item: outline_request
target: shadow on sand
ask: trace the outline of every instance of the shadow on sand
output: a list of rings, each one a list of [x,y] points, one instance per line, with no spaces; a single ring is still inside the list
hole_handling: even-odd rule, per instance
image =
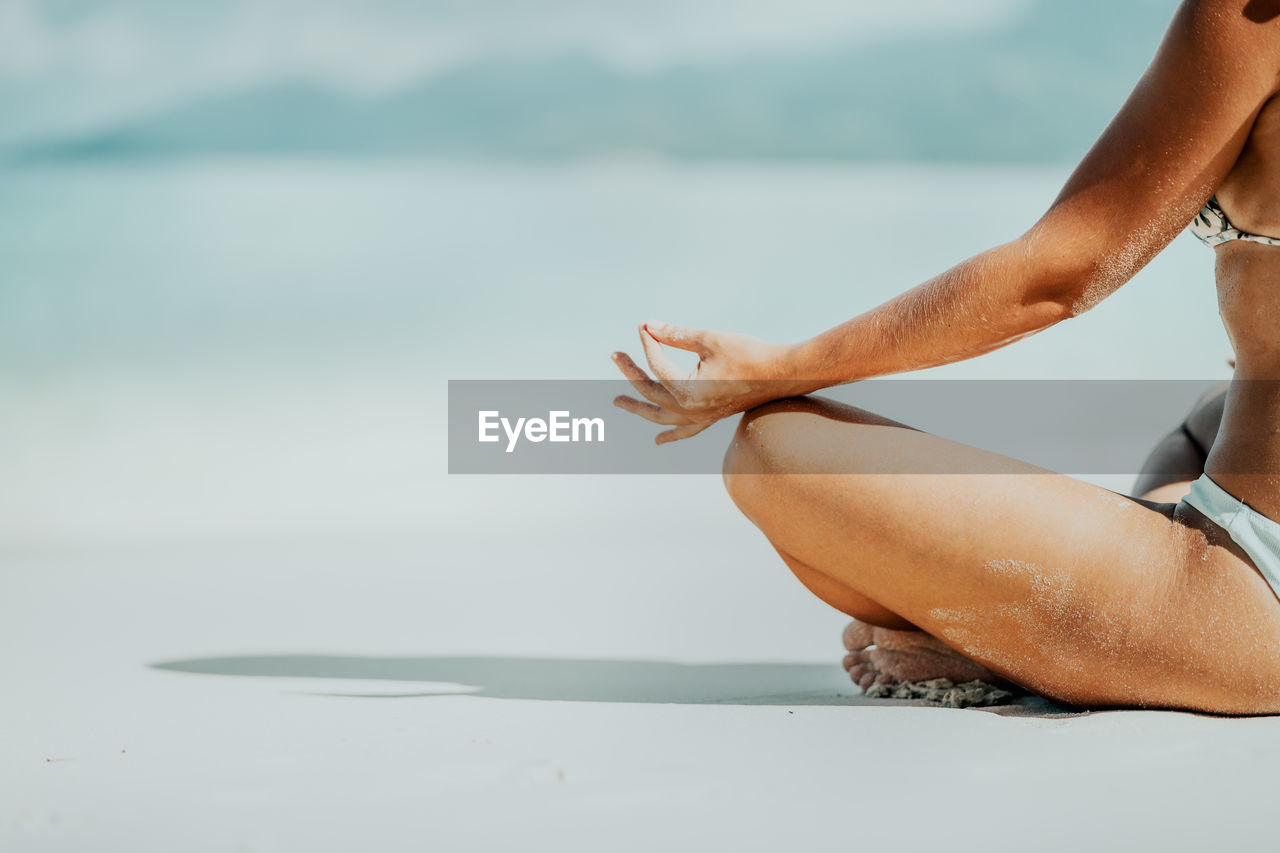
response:
[[[421,692],[327,692],[320,695],[366,698],[413,698],[459,694],[454,685],[469,686],[464,695],[494,698],[589,702],[707,704],[777,706],[877,706],[922,704],[917,702],[864,698],[836,665],[788,663],[728,663],[688,664],[662,661],[480,656],[415,657],[363,657],[320,655],[257,655],[168,661],[152,664],[155,669],[208,675],[328,679],[430,683]],[[1021,697],[1013,704],[985,710],[1021,716],[1065,716],[1074,712],[1037,697]]]

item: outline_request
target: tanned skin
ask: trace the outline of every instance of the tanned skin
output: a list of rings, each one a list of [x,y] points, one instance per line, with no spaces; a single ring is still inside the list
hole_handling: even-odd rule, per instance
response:
[[[1084,705],[1182,708],[1234,714],[1280,713],[1280,601],[1246,556],[1219,527],[1188,506],[1139,500],[894,423],[875,414],[806,395],[830,386],[972,358],[1079,315],[1122,286],[1183,229],[1213,193],[1239,229],[1280,236],[1280,28],[1275,3],[1258,0],[1187,0],[1180,6],[1148,71],[1043,216],[1020,237],[977,255],[898,297],[798,345],[776,346],[747,336],[658,324],[641,325],[641,340],[653,378],[622,352],[613,359],[645,400],[619,398],[617,405],[669,428],[658,441],[687,439],[721,418],[744,413],[723,467],[729,494],[797,576],[817,596],[856,619],[846,632],[846,667],[859,684],[939,675],[1001,677],[1056,699]],[[1238,363],[1204,469],[1226,490],[1275,520],[1280,516],[1280,248],[1234,241],[1216,249],[1219,304]],[[697,370],[682,374],[665,355],[663,345],[697,352]],[[914,470],[970,470],[951,474],[883,473],[885,458],[911,458]]]

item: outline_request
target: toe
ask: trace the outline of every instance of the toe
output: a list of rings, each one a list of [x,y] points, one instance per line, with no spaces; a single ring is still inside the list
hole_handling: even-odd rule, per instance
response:
[[[863,677],[869,674],[873,676],[877,673],[872,667],[865,663],[860,662],[855,664],[848,670],[850,680],[856,684],[860,684]]]
[[[873,626],[854,619],[844,630],[842,638],[844,646],[847,650],[854,651],[863,649],[873,644]]]
[[[861,675],[857,682],[861,689],[867,690],[877,683],[894,683],[893,679],[888,677],[884,674],[873,670],[869,670]]]
[[[895,683],[897,679],[881,671],[874,663],[869,653],[865,652],[852,652],[845,658],[848,663],[847,669],[851,681],[864,690],[868,689],[873,685],[879,683]]]

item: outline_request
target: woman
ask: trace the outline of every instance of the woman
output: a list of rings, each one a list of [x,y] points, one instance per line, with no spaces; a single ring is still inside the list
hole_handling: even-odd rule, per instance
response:
[[[1084,705],[1167,707],[1237,714],[1280,713],[1280,523],[1280,385],[1280,243],[1280,211],[1280,8],[1275,0],[1186,0],[1178,10],[1149,69],[1043,217],[1018,239],[989,250],[876,308],[797,346],[774,346],[746,336],[647,323],[639,333],[655,381],[622,352],[613,359],[648,403],[624,396],[618,406],[670,428],[657,441],[687,439],[721,418],[745,412],[723,464],[728,492],[808,590],[855,619],[845,633],[847,667],[858,684],[936,676],[1006,678],[1052,698]],[[1215,247],[1220,310],[1238,359],[1222,422],[1201,476],[1178,504],[1126,498],[1083,482],[905,427],[866,411],[803,395],[829,386],[972,358],[1085,312],[1128,280],[1193,220],[1197,235]],[[884,473],[886,459],[923,460],[946,475]],[[701,362],[692,374],[681,374],[666,357],[663,344],[696,352]]]
[[[1145,461],[1133,487],[1133,493],[1148,501],[1176,503],[1186,497],[1196,479],[1203,475],[1210,450],[1213,446],[1222,421],[1228,387],[1223,386],[1216,387],[1203,395],[1193,406],[1191,411],[1179,426],[1159,442]]]

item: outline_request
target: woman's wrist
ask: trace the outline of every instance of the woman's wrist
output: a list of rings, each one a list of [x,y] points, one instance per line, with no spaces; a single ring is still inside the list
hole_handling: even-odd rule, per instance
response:
[[[778,346],[769,378],[779,384],[779,390],[787,392],[783,396],[801,396],[838,383],[824,379],[818,369],[821,360],[815,356],[816,351],[815,338],[800,343]]]

